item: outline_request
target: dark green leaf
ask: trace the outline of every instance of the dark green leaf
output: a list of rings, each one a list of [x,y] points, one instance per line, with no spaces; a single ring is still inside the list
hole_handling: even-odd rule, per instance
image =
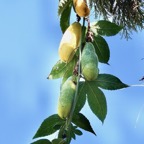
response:
[[[70,0],[59,0],[58,13],[58,15],[61,15],[63,12],[69,5],[72,1]]]
[[[71,138],[73,138],[75,141],[76,137],[76,136],[74,132],[76,128],[76,125],[75,127],[72,123],[71,125],[71,129],[68,130],[70,130],[70,134]]]
[[[108,74],[99,74],[96,80],[96,82],[97,86],[103,88],[104,89],[111,90],[115,90],[124,88],[129,87],[128,85],[123,83],[122,81],[121,83],[121,80],[115,76]]]
[[[70,4],[65,8],[67,9],[63,9],[65,10],[61,13],[60,22],[60,26],[63,33],[64,33],[67,28],[69,27],[70,23],[70,16],[71,12],[72,4]]]
[[[55,114],[51,116],[44,120],[38,130],[33,138],[44,137],[42,136],[47,136],[57,131],[58,130],[53,128],[57,125],[62,125],[66,122],[60,118],[57,114]]]
[[[80,129],[75,129],[74,133],[77,135],[81,136],[83,134],[82,131],[78,130]]]
[[[94,35],[94,39],[93,44],[95,48],[99,61],[100,62],[104,63],[108,63],[110,56],[110,52],[109,47],[107,43],[104,38],[99,35]]]
[[[76,136],[74,132],[77,127],[78,126],[74,126],[71,122],[71,125],[68,130],[69,132],[69,134],[70,138],[69,138],[71,142],[72,137],[75,141],[76,140]]]
[[[58,138],[63,138],[63,139],[67,137],[66,130],[65,131],[65,126],[64,125],[62,126],[61,127],[58,134]]]
[[[39,140],[38,140],[30,144],[52,144],[49,140],[45,139],[41,139]]]
[[[92,24],[91,26],[91,30],[95,33],[94,34],[98,35],[97,34],[105,36],[113,36],[117,34],[120,30],[122,30],[123,27],[121,26],[116,25],[116,24],[109,21],[103,20],[101,20],[97,22]]]
[[[92,82],[88,82],[87,80],[86,84],[87,82],[87,89],[88,103],[93,113],[94,113],[103,123],[106,116],[107,112],[107,108],[106,99],[104,93]]]
[[[58,124],[54,126],[53,129],[58,130],[61,128],[61,124]]]
[[[86,100],[86,90],[84,82],[80,82],[79,84],[78,93],[78,98],[77,103],[75,109],[75,113],[79,113],[81,109],[82,109],[85,104]]]
[[[61,139],[63,138],[60,138],[52,140],[52,144],[66,144],[65,140]]]
[[[54,65],[54,66],[51,71],[48,77],[48,79],[55,79],[60,78],[64,75],[67,64],[63,62],[60,60]]]
[[[96,135],[91,126],[89,121],[83,114],[79,113],[80,114],[74,114],[72,121],[75,125],[83,129],[92,133]]]
[[[76,140],[76,136],[74,132],[72,130],[71,133],[71,137],[75,140]]]
[[[73,137],[73,139],[75,139],[75,135],[73,131],[73,125],[71,124],[67,130],[65,127],[65,125],[63,125],[60,129],[58,134],[58,138],[66,139],[66,142],[69,143]]]

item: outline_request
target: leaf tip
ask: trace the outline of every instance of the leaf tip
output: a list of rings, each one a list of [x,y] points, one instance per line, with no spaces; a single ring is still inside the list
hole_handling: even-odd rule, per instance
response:
[[[106,64],[109,66],[112,66],[107,62]]]
[[[131,86],[127,84],[126,83],[124,88],[130,87]]]
[[[130,87],[130,85],[123,83],[123,86],[120,88],[118,89],[122,89]]]
[[[92,133],[96,136],[98,135],[93,131]]]
[[[54,76],[50,75],[46,78],[49,79],[53,79],[53,77]]]
[[[33,139],[37,138],[36,135],[36,134],[31,138]]]
[[[100,121],[102,122],[102,125],[104,125],[104,120]]]

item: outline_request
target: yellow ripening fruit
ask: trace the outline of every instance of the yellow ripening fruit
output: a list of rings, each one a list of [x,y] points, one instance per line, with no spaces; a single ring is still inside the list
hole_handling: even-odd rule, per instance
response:
[[[95,52],[95,49],[92,43],[91,42],[87,42],[84,47],[83,51],[82,52],[81,63],[81,67],[82,73],[85,79],[89,81],[95,80],[97,77],[99,73],[98,64],[98,58]]]
[[[80,44],[81,34],[81,24],[77,22],[75,22],[69,26],[63,35],[63,36],[60,43],[59,50],[59,54],[60,58],[62,61],[67,63],[71,61],[76,51]]]
[[[76,89],[76,85],[73,81],[71,76],[70,78],[68,78],[62,86],[61,88],[59,100],[58,105],[58,114],[62,119],[66,119],[68,116],[71,110],[75,94]]]
[[[80,17],[85,17],[89,15],[90,14],[90,10],[87,5],[86,0],[73,0],[73,4],[76,12]]]

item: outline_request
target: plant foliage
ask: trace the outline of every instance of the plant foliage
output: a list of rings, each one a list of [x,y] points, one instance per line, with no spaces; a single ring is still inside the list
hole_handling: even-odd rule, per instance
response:
[[[104,1],[100,1],[90,0],[90,5],[95,7],[95,11],[104,16],[104,20],[96,21],[91,23],[89,18],[83,18],[82,33],[81,38],[81,42],[79,47],[71,61],[68,63],[63,62],[62,60],[58,60],[56,64],[53,67],[50,73],[47,78],[50,79],[55,79],[62,78],[62,83],[60,87],[62,87],[66,80],[71,77],[72,81],[71,81],[70,86],[68,90],[65,88],[67,95],[71,91],[71,87],[73,92],[75,89],[75,95],[73,98],[72,106],[69,113],[67,117],[63,119],[57,114],[54,114],[45,119],[40,126],[37,131],[33,138],[33,139],[37,138],[41,138],[31,144],[70,144],[72,139],[76,140],[76,136],[80,136],[83,135],[82,129],[95,135],[96,135],[95,131],[94,131],[92,126],[88,117],[81,113],[82,108],[85,106],[86,101],[87,101],[90,109],[97,118],[98,118],[103,124],[107,114],[107,104],[106,97],[102,89],[109,90],[116,90],[126,88],[129,86],[124,83],[117,77],[113,75],[109,74],[102,74],[100,69],[97,66],[97,77],[93,80],[87,80],[83,74],[83,70],[81,67],[81,55],[85,46],[89,41],[94,48],[93,55],[89,55],[89,52],[85,53],[89,60],[92,57],[98,58],[97,63],[101,63],[108,64],[110,57],[110,49],[104,37],[105,36],[114,36],[120,32],[123,28],[129,26],[124,24],[122,19],[127,15],[120,14],[122,20],[118,21],[117,17],[113,22],[108,21],[107,12],[112,12],[117,14],[120,11],[116,8],[121,8],[118,1],[115,6],[113,2],[109,0]],[[63,33],[66,31],[70,24],[71,9],[73,5],[72,0],[59,0],[58,13],[60,17],[60,26]],[[51,141],[47,139],[41,139],[42,137],[51,135],[57,131],[57,137]],[[89,75],[89,68],[88,66],[85,73]],[[137,26],[138,22],[141,18],[138,17],[138,20],[134,22]],[[76,18],[78,23],[80,20],[79,15]],[[93,63],[94,67],[98,64]],[[112,9],[108,11],[108,7]],[[64,102],[68,103],[68,99]],[[87,20],[87,27],[85,24]],[[64,111],[68,111],[65,108]],[[122,2],[120,0],[121,4],[122,6]],[[132,19],[136,18],[134,16]],[[128,21],[131,22],[132,20]],[[69,110],[69,104],[68,107]]]

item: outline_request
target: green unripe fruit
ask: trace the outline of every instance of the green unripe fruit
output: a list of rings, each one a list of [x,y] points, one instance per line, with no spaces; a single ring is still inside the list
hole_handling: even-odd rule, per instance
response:
[[[85,79],[89,81],[95,80],[97,77],[99,73],[98,64],[98,58],[95,52],[95,49],[92,43],[91,42],[87,42],[84,47],[83,51],[82,52],[81,63],[81,67],[82,73]]]
[[[72,77],[70,77],[70,78],[66,80],[64,84],[63,84],[61,88],[59,100],[58,105],[58,115],[63,119],[67,118],[71,110],[75,94],[76,89],[76,85],[73,81]]]

